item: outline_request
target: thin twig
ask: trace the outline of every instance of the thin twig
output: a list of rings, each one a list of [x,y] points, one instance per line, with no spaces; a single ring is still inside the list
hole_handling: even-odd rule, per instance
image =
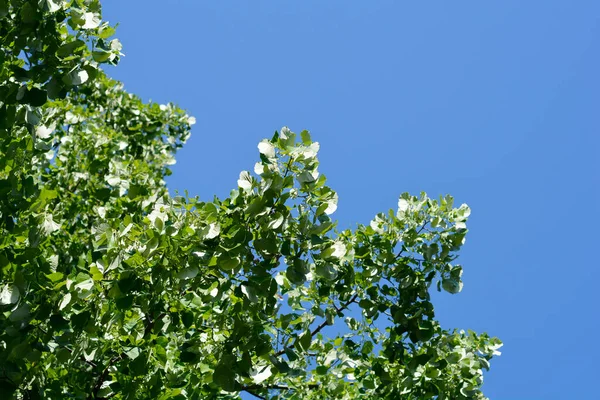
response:
[[[244,391],[255,397],[259,399],[266,400],[267,400],[267,398],[258,394],[254,393],[252,390],[246,389],[242,389],[242,391]]]
[[[340,307],[338,313],[343,311],[349,307],[357,298],[359,293],[355,293],[349,300]],[[311,333],[311,337],[313,337],[318,333],[326,326],[328,325],[327,320],[325,320],[314,329]],[[280,356],[285,353],[285,349],[290,349],[295,347],[295,343],[283,349],[274,354],[277,356]]]

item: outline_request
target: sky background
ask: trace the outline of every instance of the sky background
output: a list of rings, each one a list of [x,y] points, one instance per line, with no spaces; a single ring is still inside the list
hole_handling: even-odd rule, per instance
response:
[[[600,196],[600,1],[557,1],[461,1],[457,2],[292,0],[247,2],[180,0],[166,1],[103,0],[105,20],[120,24],[116,36],[123,42],[126,58],[108,74],[124,82],[129,91],[161,103],[175,102],[197,118],[190,141],[179,154],[167,186],[207,199],[228,196],[242,170],[251,170],[258,159],[257,143],[284,125],[297,132],[307,128],[321,145],[320,170],[340,196],[337,216],[341,229],[369,222],[376,213],[396,207],[399,193],[425,191],[432,197],[448,193],[471,206],[470,231],[459,262],[463,263],[465,287],[460,295],[435,294],[436,312],[444,328],[468,328],[502,338],[505,344],[485,378],[484,391],[492,400],[600,398],[598,386],[600,271],[598,236]]]

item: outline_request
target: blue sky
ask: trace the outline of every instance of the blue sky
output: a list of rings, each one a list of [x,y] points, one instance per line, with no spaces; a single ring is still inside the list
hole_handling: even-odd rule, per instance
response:
[[[376,213],[395,207],[399,193],[427,191],[430,196],[449,193],[471,206],[470,232],[461,257],[465,286],[461,295],[435,295],[436,312],[443,326],[485,331],[504,340],[503,355],[495,360],[485,379],[485,394],[492,399],[572,399],[596,397],[600,351],[596,342],[600,323],[598,236],[600,196],[600,1],[468,1],[458,2],[376,1],[259,1],[251,2],[178,0],[169,2],[104,0],[104,17],[121,24],[117,31],[126,55],[120,66],[108,72],[135,94],[160,102],[175,101],[198,119],[189,143],[178,155],[168,186],[208,199],[214,194],[225,197],[236,184],[239,171],[252,168],[258,156],[256,144],[285,124],[297,132],[307,128],[321,145],[321,171],[341,197],[336,215],[342,228],[368,222]]]

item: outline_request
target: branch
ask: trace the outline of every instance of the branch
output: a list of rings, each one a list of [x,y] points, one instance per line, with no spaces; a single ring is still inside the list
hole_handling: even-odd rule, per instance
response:
[[[97,368],[97,364],[91,361],[88,361],[84,356],[80,356],[79,359],[93,368]],[[56,342],[58,346],[68,351],[68,352],[72,354],[73,353],[73,349],[67,346],[60,343]],[[46,335],[47,335],[47,331],[40,327],[41,326],[36,326],[36,328]]]
[[[163,318],[166,314],[166,312],[163,312],[156,317],[157,318],[151,319],[147,316],[146,323],[147,321],[144,334],[144,337],[150,333],[151,333],[156,321]]]
[[[253,390],[297,390],[291,387],[282,385],[273,384],[271,385],[250,385],[242,386],[241,390],[249,393],[259,398],[265,398],[250,392]],[[321,386],[318,384],[308,384],[308,389],[315,389]]]
[[[242,391],[244,391],[255,397],[259,399],[266,400],[267,400],[267,398],[258,394],[254,393],[252,390],[243,388]]]
[[[351,299],[350,299],[343,305],[338,309],[336,307],[336,311],[341,312],[348,308],[348,306],[354,302],[358,296],[358,293],[355,293]],[[313,337],[318,333],[326,326],[327,326],[327,320],[325,320],[311,332],[311,337]]]
[[[359,293],[355,293],[349,300],[342,305],[339,309],[336,306],[336,311],[339,313],[343,311],[349,307],[349,305],[353,303],[357,298]],[[311,337],[313,337],[318,333],[326,326],[328,325],[326,320],[325,320],[314,329],[311,333]],[[280,356],[285,353],[285,349],[290,349],[295,347],[295,343],[275,353],[275,356]]]
[[[114,362],[118,360],[119,358],[123,358],[122,355],[120,355],[113,357],[107,364],[107,365],[100,376],[98,378],[94,386],[91,394],[90,395],[90,399],[95,399],[99,398],[97,396],[100,389],[106,378],[110,368]]]
[[[288,162],[286,166],[286,169],[284,173],[284,177],[283,178],[285,179],[290,171],[292,163],[293,163],[293,159],[290,155]]]
[[[429,221],[426,220],[425,222],[417,232],[417,235],[421,233],[426,227],[428,225]],[[405,249],[403,243],[402,248],[396,256],[395,258],[396,260],[400,258],[403,253]]]

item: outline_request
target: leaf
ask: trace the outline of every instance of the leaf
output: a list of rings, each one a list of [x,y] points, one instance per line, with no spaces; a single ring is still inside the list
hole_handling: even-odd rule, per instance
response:
[[[64,275],[63,273],[59,272],[55,272],[47,275],[46,276],[49,280],[53,282],[57,282],[63,279]]]
[[[236,258],[223,257],[219,259],[219,266],[222,270],[229,271],[233,270],[234,269],[239,265],[240,261]]]
[[[328,373],[329,369],[327,366],[318,366],[315,371],[317,374],[318,375],[326,375]]]
[[[231,392],[235,391],[236,387],[235,373],[232,367],[233,366],[226,362],[222,362],[217,365],[214,371],[213,376],[213,382],[223,389],[224,391]]]
[[[307,351],[308,351],[311,345],[312,339],[311,332],[308,330],[298,337],[298,344],[302,350]]]
[[[60,80],[55,77],[53,77],[45,86],[47,93],[48,98],[53,99],[53,100],[65,95],[66,92],[63,89],[63,84]]]
[[[241,286],[241,290],[244,295],[253,303],[257,303],[258,302],[258,298],[256,294],[256,290],[252,287],[246,284],[242,284]]]
[[[453,278],[447,278],[442,280],[442,288],[446,291],[452,294],[456,294],[460,292],[462,290],[463,286],[463,282],[459,279],[458,280]]]
[[[337,259],[341,258],[345,256],[347,251],[346,246],[345,244],[339,241],[336,241],[329,247],[321,252],[321,257],[324,259],[333,258],[337,258]]]
[[[60,0],[58,1],[59,5],[55,0],[45,0],[45,2],[48,12],[53,13],[61,9],[62,8],[61,5],[62,2]]]
[[[337,272],[333,267],[331,264],[318,263],[315,269],[316,275],[324,279],[332,281],[333,279],[334,281],[337,276]]]
[[[196,267],[189,267],[184,269],[177,274],[177,278],[180,279],[185,280],[194,278],[198,275],[199,271],[200,270]]]
[[[279,213],[275,213],[272,217],[267,226],[269,230],[270,229],[275,230],[280,227],[283,223],[284,219],[283,215]]]
[[[115,28],[108,25],[104,25],[106,26],[101,27],[99,31],[98,37],[103,38],[101,39],[106,39],[111,36],[115,34],[116,31]]]
[[[457,213],[460,219],[464,221],[465,220],[469,217],[471,213],[471,209],[470,208],[467,204],[464,203],[458,208]]]
[[[237,183],[239,187],[245,190],[250,190],[252,187],[252,177],[251,177],[249,172],[247,171],[241,171]]]
[[[120,52],[121,49],[122,51],[122,45],[121,43],[118,39],[114,39],[110,41],[110,46],[109,44],[110,49],[114,52]],[[192,125],[195,124],[195,118],[190,116],[187,120],[188,124]]]
[[[87,47],[84,41],[78,39],[71,42],[64,44],[57,49],[56,54],[59,58],[65,58],[70,57],[74,55],[79,54]]]
[[[53,220],[53,216],[50,214],[46,214],[44,218],[43,224],[43,228],[44,232],[48,235],[60,229],[61,225]]]
[[[121,266],[121,262],[122,262],[121,256],[117,255],[113,257],[109,265],[104,272],[104,273],[117,269]]]
[[[91,279],[87,279],[76,284],[74,287],[82,291],[87,291],[91,289],[94,285],[94,283],[93,279],[89,278]]]
[[[91,12],[87,12],[83,14],[84,24],[82,25],[82,29],[92,29],[96,28],[100,25],[101,21],[100,15]]]
[[[299,265],[304,261],[298,260],[301,262],[295,263],[287,268],[285,276],[292,284],[299,285],[305,282],[306,278],[306,271]]]
[[[27,24],[31,24],[35,23],[38,18],[38,14],[36,9],[34,8],[36,7],[29,2],[27,2],[22,5],[20,12],[20,15],[23,22]]]
[[[52,124],[48,126],[41,125],[37,126],[35,132],[37,137],[41,139],[45,139],[49,138],[52,132],[54,132],[55,128],[55,124]]]
[[[313,172],[305,170],[297,176],[297,180],[302,184],[310,183],[315,182],[318,177],[318,172],[315,171]]]
[[[92,52],[92,56],[94,60],[95,61],[99,63],[103,63],[110,59],[112,55],[112,53],[103,49],[97,49]]]
[[[129,358],[133,360],[137,358],[140,354],[140,349],[136,347],[134,347],[129,350],[125,351],[125,353],[128,357]]]
[[[35,126],[36,125],[40,122],[41,116],[40,111],[36,108],[31,108],[27,107],[25,111],[25,121],[30,124]]]
[[[290,367],[288,363],[286,361],[282,361],[278,359],[278,358],[271,354],[270,356],[269,354],[269,358],[273,364],[277,369],[280,373],[285,374],[290,371]]]
[[[259,384],[269,378],[272,374],[271,370],[267,367],[263,367],[260,371],[255,370],[251,370],[250,375],[250,376],[255,384]]]
[[[80,85],[88,81],[89,75],[87,71],[85,70],[77,70],[69,73],[63,77],[63,82],[67,85],[75,86]]]
[[[398,208],[399,212],[404,212],[408,210],[409,208],[409,203],[406,199],[402,198],[400,198],[398,202]]]
[[[338,194],[334,193],[332,198],[326,201],[327,206],[324,211],[325,214],[330,215],[334,213],[337,209],[338,199]]]
[[[20,292],[16,285],[5,284],[0,292],[0,304],[1,306],[5,305],[14,304],[18,302],[20,298]]]
[[[265,139],[265,140],[261,141],[258,145],[259,152],[269,159],[271,159],[275,157],[275,148],[272,143]]]
[[[277,253],[278,249],[278,244],[276,240],[272,237],[265,237],[267,238],[262,238],[254,240],[254,246],[256,250],[264,253],[272,255]]]
[[[28,89],[23,97],[22,102],[30,105],[33,107],[40,107],[44,105],[47,101],[47,94],[46,90],[40,89],[35,87],[31,87],[33,88]]]
[[[71,299],[71,293],[67,293],[63,298],[60,303],[59,306],[59,310],[61,310],[63,309],[70,303]]]
[[[95,281],[99,281],[103,280],[104,276],[104,275],[97,266],[94,266],[90,267],[90,274],[93,280]]]
[[[327,353],[323,362],[325,366],[329,367],[333,361],[337,360],[338,358],[338,354],[336,350],[334,348]],[[370,343],[370,341],[365,342],[368,343]]]
[[[311,160],[315,158],[317,156],[320,146],[318,142],[313,142],[315,143],[312,143],[308,146],[301,148],[300,153],[305,160]]]
[[[220,225],[216,223],[212,223],[200,230],[200,236],[205,239],[209,240],[214,238],[218,236],[220,233]]]
[[[308,130],[303,130],[300,134],[302,142],[306,145],[310,145],[312,142],[311,136]]]
[[[9,0],[0,0],[0,18],[2,18],[6,16],[8,14],[9,10],[7,2]]]
[[[361,352],[363,355],[367,355],[371,354],[374,348],[373,342],[370,341],[366,341],[363,345]]]

